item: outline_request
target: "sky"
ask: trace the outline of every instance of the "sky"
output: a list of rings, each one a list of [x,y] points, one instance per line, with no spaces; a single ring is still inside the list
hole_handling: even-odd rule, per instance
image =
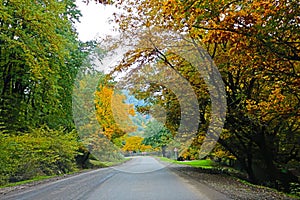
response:
[[[107,5],[105,6],[101,4],[97,4],[93,1],[90,1],[88,5],[80,0],[76,0],[76,4],[81,12],[82,16],[80,19],[80,23],[76,23],[77,32],[80,40],[84,42],[96,39],[105,38],[106,35],[110,35],[115,36],[119,34],[115,31],[113,31],[113,24],[109,22],[113,17],[113,13],[118,11],[114,6]],[[111,57],[108,56],[102,59],[101,63],[97,62],[97,70],[103,71],[104,73],[108,73],[113,67],[117,61],[116,61],[121,56],[117,56]]]
[[[103,37],[106,35],[111,35],[117,34],[113,32],[113,25],[109,23],[109,19],[113,19],[113,14],[116,10],[116,8],[112,6],[105,6],[101,4],[97,4],[93,1],[90,1],[88,5],[87,5],[80,0],[76,0],[76,3],[78,7],[81,11],[83,17],[80,18],[81,23],[76,23],[77,30],[79,34],[79,39],[84,42],[87,41],[92,40],[99,36],[99,37]]]

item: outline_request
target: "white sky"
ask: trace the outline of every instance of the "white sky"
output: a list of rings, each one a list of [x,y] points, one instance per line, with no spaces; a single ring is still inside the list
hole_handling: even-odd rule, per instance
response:
[[[114,35],[117,34],[113,32],[113,25],[109,23],[109,19],[113,19],[113,14],[117,9],[113,6],[105,6],[101,4],[97,4],[92,0],[90,0],[89,4],[87,5],[80,0],[76,0],[76,3],[83,16],[79,19],[81,23],[76,23],[77,30],[79,34],[79,39],[84,42],[87,41],[95,39],[97,37],[103,37],[106,35]]]

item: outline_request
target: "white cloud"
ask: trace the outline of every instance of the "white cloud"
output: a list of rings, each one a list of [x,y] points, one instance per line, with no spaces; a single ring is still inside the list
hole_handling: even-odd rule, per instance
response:
[[[79,39],[82,41],[87,41],[95,39],[97,37],[105,37],[105,35],[114,35],[117,33],[113,31],[113,24],[109,23],[109,19],[113,19],[113,13],[117,11],[117,9],[113,6],[105,6],[101,4],[97,4],[93,1],[92,1],[87,5],[88,4],[82,2],[82,0],[76,0],[76,4],[81,12],[83,16],[83,17],[80,18],[80,23],[76,23],[76,27],[79,34]]]

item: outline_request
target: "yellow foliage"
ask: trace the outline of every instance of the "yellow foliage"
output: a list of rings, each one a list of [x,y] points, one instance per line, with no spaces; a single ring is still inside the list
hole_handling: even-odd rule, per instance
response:
[[[151,146],[142,144],[143,138],[139,136],[130,136],[125,139],[125,144],[123,148],[122,149],[122,150],[127,151],[143,152],[149,150],[153,148]]]
[[[102,129],[104,135],[110,140],[116,137],[119,137],[123,135],[127,132],[133,132],[136,128],[133,124],[129,116],[133,116],[135,113],[133,105],[129,105],[124,102],[126,98],[124,94],[114,92],[113,88],[108,86],[100,85],[98,90],[95,93],[96,117]]]

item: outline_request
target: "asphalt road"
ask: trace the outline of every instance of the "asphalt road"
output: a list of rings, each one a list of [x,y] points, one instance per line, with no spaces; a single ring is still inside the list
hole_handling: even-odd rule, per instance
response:
[[[96,170],[53,182],[39,185],[22,191],[5,196],[4,199],[9,200],[16,200],[20,199],[27,200],[56,200],[54,199],[67,200],[83,199],[92,200],[193,200],[220,199],[224,200],[228,198],[204,185],[195,184],[187,179],[179,176],[170,171],[162,164],[152,157],[136,157],[122,165],[112,168],[108,168]]]

